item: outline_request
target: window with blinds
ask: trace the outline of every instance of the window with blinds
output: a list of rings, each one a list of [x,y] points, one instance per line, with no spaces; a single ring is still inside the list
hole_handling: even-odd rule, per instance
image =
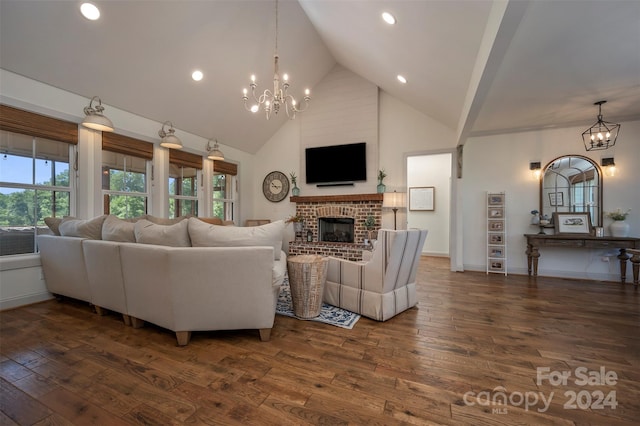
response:
[[[75,187],[70,167],[77,142],[77,124],[25,111],[4,105],[0,105],[0,256],[35,253],[37,249],[36,240],[37,235],[51,232],[44,222],[45,217],[61,217],[69,215]]]
[[[178,150],[169,149],[169,176],[168,180],[169,202],[169,217],[173,218],[190,215],[197,216],[198,210],[198,183],[201,178],[201,174],[203,158],[201,156]]]
[[[234,220],[234,206],[236,194],[234,190],[236,186],[237,165],[229,162],[213,160],[212,203],[212,208],[213,216],[225,220]]]
[[[120,218],[131,218],[140,216],[147,213],[149,195],[148,174],[149,163],[153,158],[153,144],[133,138],[113,133],[102,133],[102,184],[104,213],[114,215]]]

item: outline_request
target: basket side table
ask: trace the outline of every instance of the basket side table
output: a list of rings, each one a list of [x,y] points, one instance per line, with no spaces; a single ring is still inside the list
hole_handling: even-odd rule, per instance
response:
[[[326,280],[328,265],[328,258],[317,255],[300,255],[287,258],[287,266],[294,314],[299,318],[306,319],[317,317],[321,311],[324,288]]]

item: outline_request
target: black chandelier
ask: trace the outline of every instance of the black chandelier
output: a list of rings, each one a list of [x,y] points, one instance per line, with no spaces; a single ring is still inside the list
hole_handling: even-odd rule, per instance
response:
[[[608,102],[605,100],[604,100],[593,103],[598,106],[599,110],[596,123],[582,133],[582,136],[586,151],[600,150],[604,150],[614,146],[615,145],[620,127],[620,124],[617,124],[604,121],[602,117],[601,108],[602,104]]]

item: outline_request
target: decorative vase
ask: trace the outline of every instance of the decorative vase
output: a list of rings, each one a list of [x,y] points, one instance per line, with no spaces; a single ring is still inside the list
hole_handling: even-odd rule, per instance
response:
[[[386,186],[384,184],[380,183],[377,186],[377,193],[384,193],[386,189]]]
[[[533,216],[532,214],[531,224],[534,225],[538,225],[540,222],[540,218],[539,214],[534,214]]]
[[[622,220],[623,221],[615,221],[609,225],[610,232],[613,237],[626,237],[629,235],[630,225],[626,221]]]
[[[300,189],[296,186],[295,185],[292,189],[292,195],[295,196],[299,196],[300,192]]]

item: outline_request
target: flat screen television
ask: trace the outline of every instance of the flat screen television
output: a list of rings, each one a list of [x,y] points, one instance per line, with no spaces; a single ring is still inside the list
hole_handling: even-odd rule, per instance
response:
[[[305,150],[306,180],[306,184],[346,184],[361,181],[366,181],[367,176],[366,169],[366,142],[308,148]]]

